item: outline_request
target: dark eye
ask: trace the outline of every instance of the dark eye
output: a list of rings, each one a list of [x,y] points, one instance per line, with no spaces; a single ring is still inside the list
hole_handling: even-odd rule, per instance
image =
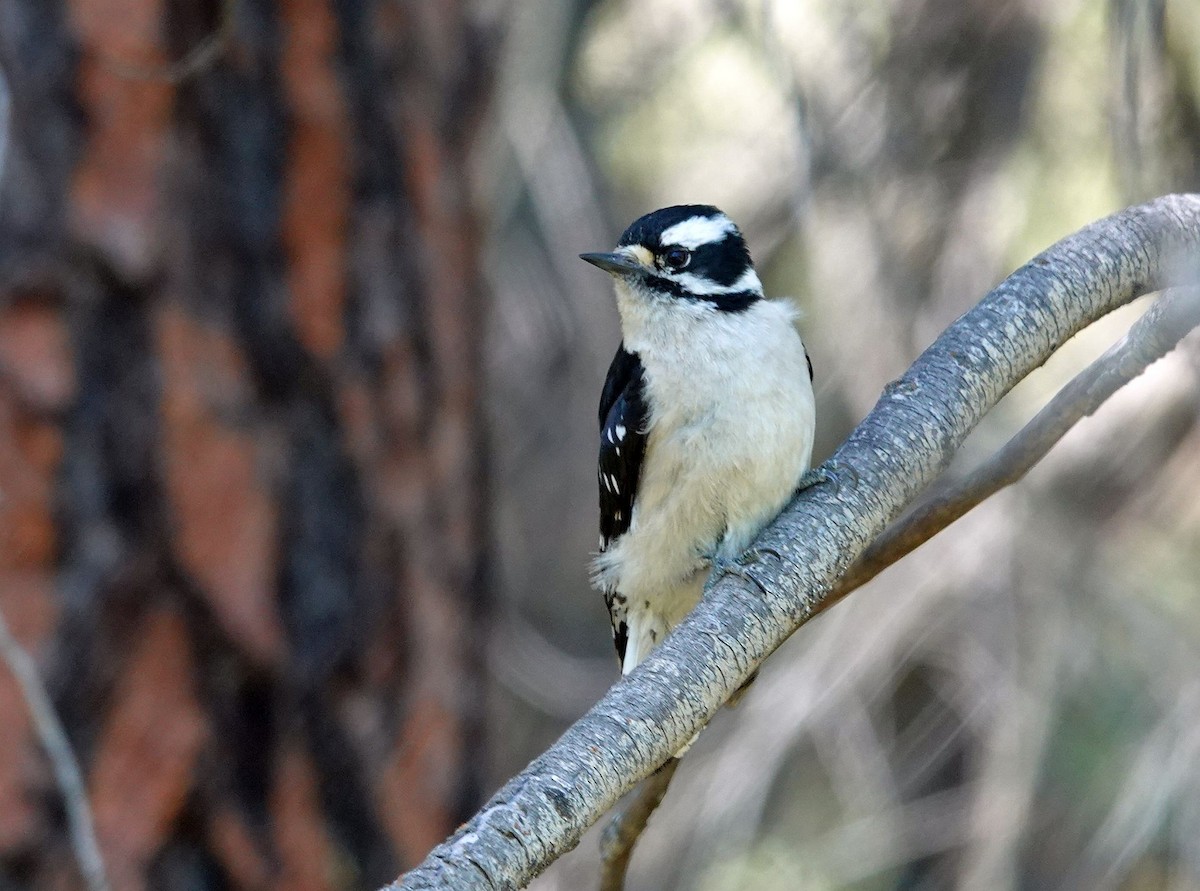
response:
[[[665,264],[672,269],[677,270],[682,269],[687,266],[690,261],[691,255],[690,251],[685,248],[676,246],[670,248],[664,253],[663,258]]]

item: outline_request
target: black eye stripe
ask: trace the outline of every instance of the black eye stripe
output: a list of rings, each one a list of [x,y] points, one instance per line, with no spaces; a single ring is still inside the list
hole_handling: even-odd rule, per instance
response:
[[[723,294],[695,294],[687,290],[681,285],[665,277],[656,275],[646,275],[645,280],[652,289],[679,299],[711,303],[719,310],[727,312],[741,312],[763,297],[760,292],[754,291],[745,291]]]
[[[753,268],[747,247],[741,234],[716,207],[705,205],[682,205],[663,208],[646,215],[633,222],[619,239],[618,246],[639,246],[653,254],[658,273],[646,275],[642,280],[647,288],[674,298],[709,304],[724,312],[741,312],[763,297],[757,284],[752,290],[713,294],[694,293],[676,281],[695,282],[696,291],[736,287],[746,273]],[[726,222],[727,230],[721,239],[691,248],[688,262],[681,266],[673,266],[666,261],[666,254],[673,248],[687,248],[673,239],[665,240],[663,235],[678,225],[694,219]],[[690,227],[689,232],[706,231],[705,227]],[[713,225],[706,230],[716,233],[721,227]]]
[[[692,251],[691,261],[688,265],[688,271],[706,278],[722,286],[728,286],[738,281],[751,265],[749,254],[742,239],[737,236],[731,235],[720,241],[699,246]]]

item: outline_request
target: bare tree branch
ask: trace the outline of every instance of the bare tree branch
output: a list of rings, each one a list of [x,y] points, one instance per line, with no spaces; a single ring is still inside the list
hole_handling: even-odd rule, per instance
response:
[[[1022,478],[1078,421],[1094,413],[1114,393],[1172,350],[1200,321],[1200,291],[1184,288],[1169,291],[1134,324],[1125,337],[1074,378],[1024,427],[985,464],[967,476],[927,495],[907,515],[877,538],[822,603],[818,611],[823,611],[944,529],[992,495]]]
[[[1078,421],[1094,413],[1108,398],[1169,352],[1192,330],[1200,325],[1200,289],[1188,288],[1170,290],[1133,325],[1125,337],[1067,384],[1055,397],[992,458],[970,475],[928,495],[876,540],[814,611],[822,612],[939,533],[992,495],[1022,478]],[[673,760],[638,787],[634,802],[614,814],[601,842],[602,864],[601,891],[620,891],[633,849],[666,792],[675,768]],[[663,776],[668,766],[671,774]]]
[[[32,658],[13,637],[4,616],[0,612],[0,657],[9,667],[20,688],[22,696],[29,710],[32,722],[51,764],[55,778],[65,806],[73,849],[89,891],[109,891],[110,887],[96,837],[91,813],[81,772],[63,728]]]
[[[1136,297],[1173,283],[1184,262],[1200,255],[1200,196],[1168,196],[1099,221],[1062,241],[1020,269],[949,327],[897,382],[890,383],[876,406],[825,466],[831,482],[807,490],[762,533],[740,562],[715,581],[701,605],[631,674],[617,683],[595,706],[420,865],[388,888],[508,889],[524,885],[566,850],[626,791],[662,764],[703,726],[769,654],[818,611],[842,575],[901,510],[945,468],[969,432],[1007,391],[1085,326]]]
[[[680,762],[678,758],[672,758],[639,785],[627,803],[614,814],[609,824],[605,827],[601,840],[602,871],[599,886],[600,891],[622,891],[633,850],[651,816],[661,803]]]
[[[0,66],[0,185],[3,185],[11,123],[11,97],[6,76],[2,66]]]

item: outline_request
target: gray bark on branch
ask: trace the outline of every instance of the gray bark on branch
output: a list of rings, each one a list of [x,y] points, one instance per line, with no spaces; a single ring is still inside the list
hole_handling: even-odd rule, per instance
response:
[[[1168,196],[1106,218],[1061,241],[1013,274],[947,329],[901,378],[888,385],[876,406],[826,464],[834,480],[805,491],[760,536],[738,565],[715,581],[702,604],[629,676],[619,682],[548,750],[502,788],[480,812],[389,889],[508,889],[521,887],[576,844],[583,833],[625,793],[680,748],[776,648],[815,613],[846,570],[901,510],[945,468],[969,432],[1002,396],[1083,327],[1144,293],[1192,281],[1200,248],[1200,195]]]
[[[636,792],[628,797],[617,810],[603,832],[601,839],[601,872],[599,884],[600,891],[622,891],[634,848],[650,818],[660,805],[667,792],[674,774],[680,763],[679,759],[671,758],[639,786]]]
[[[1181,288],[1168,291],[1133,326],[1124,338],[1067,384],[1031,421],[983,465],[965,477],[940,484],[921,498],[908,513],[879,536],[839,581],[832,592],[821,603],[817,611],[825,610],[933,537],[995,493],[1024,477],[1077,422],[1093,413],[1118,390],[1176,347],[1180,340],[1200,324],[1200,289]]]
[[[1022,479],[1078,421],[1096,411],[1110,396],[1176,347],[1181,339],[1200,325],[1200,288],[1169,289],[1132,327],[1125,337],[1066,385],[1040,412],[992,457],[968,476],[942,484],[941,480],[875,540],[815,608],[816,616],[942,531],[999,490]],[[639,786],[613,814],[602,835],[600,891],[621,891],[633,850],[665,795],[678,762],[673,759]]]

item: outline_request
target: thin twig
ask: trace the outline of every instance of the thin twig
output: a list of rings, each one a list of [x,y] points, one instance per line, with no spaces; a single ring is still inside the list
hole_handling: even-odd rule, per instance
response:
[[[8,666],[17,682],[37,733],[51,763],[58,787],[64,801],[73,848],[89,891],[109,891],[109,885],[96,837],[81,772],[63,728],[39,675],[34,661],[13,636],[4,615],[0,612],[0,657]],[[10,127],[11,98],[5,73],[0,68],[0,184],[3,180]]]
[[[11,96],[3,68],[0,65],[0,186],[3,183],[11,123]]]
[[[1078,421],[1094,413],[1108,398],[1173,349],[1183,337],[1200,324],[1200,289],[1178,288],[1168,291],[1134,324],[1124,338],[1086,368],[1058,392],[1043,409],[986,463],[970,474],[930,493],[877,539],[851,567],[817,611],[823,611],[886,569],[1001,489],[1019,481]]]
[[[1135,323],[1125,337],[1073,379],[995,455],[973,473],[926,497],[871,545],[858,562],[854,564],[817,611],[823,611],[920,546],[1001,489],[1018,481],[1080,420],[1094,413],[1110,396],[1172,350],[1184,336],[1200,324],[1200,291],[1193,289],[1170,290]],[[602,866],[600,891],[621,891],[633,848],[664,797],[678,762],[674,759],[639,786],[629,804],[614,814],[601,839]]]
[[[602,863],[599,891],[622,891],[630,859],[635,845],[645,828],[650,817],[661,803],[680,762],[678,758],[672,758],[638,786],[624,805],[618,808],[603,831],[600,844]]]
[[[37,734],[50,761],[65,807],[73,849],[89,891],[109,891],[110,887],[95,834],[92,816],[79,766],[57,714],[32,658],[12,635],[4,616],[0,612],[0,657],[9,667],[19,686]]]

